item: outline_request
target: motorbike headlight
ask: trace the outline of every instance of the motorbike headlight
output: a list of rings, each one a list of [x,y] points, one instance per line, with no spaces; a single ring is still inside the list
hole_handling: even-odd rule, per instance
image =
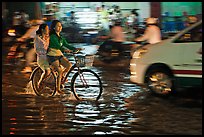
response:
[[[144,56],[145,52],[146,54],[148,50],[144,48],[143,48],[141,49],[140,49],[133,53],[133,58],[141,58],[143,54]]]
[[[9,29],[8,31],[8,35],[11,36],[16,36],[15,29]]]

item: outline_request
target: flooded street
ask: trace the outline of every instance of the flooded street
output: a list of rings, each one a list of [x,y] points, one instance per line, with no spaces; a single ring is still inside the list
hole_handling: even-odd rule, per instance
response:
[[[10,134],[21,135],[98,135],[109,134],[138,135],[171,135],[175,134],[180,135],[202,135],[202,97],[179,95],[166,98],[157,97],[143,90],[139,87],[129,82],[129,74],[127,69],[121,70],[123,69],[114,70],[102,68],[93,68],[101,77],[104,87],[102,97],[97,101],[77,101],[69,94],[66,96],[57,95],[49,98],[45,98],[36,96],[29,87],[25,88],[27,83],[29,74],[17,75],[7,73],[3,75],[2,94],[2,133],[6,135]]]
[[[98,1],[94,2],[54,1],[13,2],[2,1],[2,89],[2,112],[2,135],[68,135],[105,135],[171,135],[202,135],[202,78],[202,3],[197,1],[159,2],[131,2],[114,2]],[[182,87],[190,87],[185,89]]]
[[[66,94],[66,96],[55,95],[54,97],[44,98],[35,95],[28,81],[30,73],[23,74],[15,71],[16,70],[15,66],[8,66],[3,63],[2,70],[2,135],[8,135],[12,134],[17,135],[104,135],[108,134],[119,135],[202,135],[202,93],[201,89],[194,89],[182,91],[182,92],[168,98],[163,98],[155,96],[135,84],[130,83],[128,67],[124,68],[111,67],[105,66],[92,68],[101,78],[103,85],[103,92],[101,98],[97,101],[78,101],[70,94]]]

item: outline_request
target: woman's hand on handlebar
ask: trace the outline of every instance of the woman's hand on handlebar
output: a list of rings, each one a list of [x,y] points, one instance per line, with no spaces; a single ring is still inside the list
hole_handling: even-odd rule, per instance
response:
[[[66,53],[77,53],[84,49],[85,48],[75,48],[75,50],[71,50],[67,49],[63,51]]]
[[[67,53],[71,53],[72,51],[73,50],[65,49],[64,52]]]
[[[85,49],[83,48],[76,48],[75,51],[77,52]]]
[[[79,53],[83,53],[79,51],[86,49],[84,48],[77,48],[73,51],[75,54]]]

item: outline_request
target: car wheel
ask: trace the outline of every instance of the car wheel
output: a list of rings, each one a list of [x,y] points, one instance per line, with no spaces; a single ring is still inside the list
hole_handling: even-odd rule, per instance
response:
[[[146,83],[148,88],[154,93],[158,95],[168,95],[173,92],[174,88],[173,77],[168,71],[164,70],[163,70],[160,68],[156,68],[151,70],[147,73],[145,80],[145,84]]]

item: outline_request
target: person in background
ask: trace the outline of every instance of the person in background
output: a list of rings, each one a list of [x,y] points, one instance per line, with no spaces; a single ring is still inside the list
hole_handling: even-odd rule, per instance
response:
[[[116,15],[113,13],[113,9],[110,9],[109,12],[108,21],[109,19],[109,26],[113,26],[116,19]]]
[[[58,93],[62,94],[64,93],[60,88],[61,83],[61,79],[63,75],[63,71],[68,72],[69,70],[72,66],[71,62],[63,55],[63,52],[70,52],[70,50],[74,51],[76,50],[80,50],[80,48],[76,48],[70,45],[62,35],[61,37],[62,26],[61,22],[58,20],[53,20],[51,24],[50,31],[50,41],[47,55],[48,59],[48,62],[56,69],[58,73],[57,80],[56,89]],[[65,69],[64,71],[62,67],[61,68],[61,64]]]
[[[147,18],[146,20],[146,24],[147,26],[143,35],[140,37],[133,39],[137,42],[146,41],[147,43],[154,44],[160,42],[162,38],[161,37],[161,31],[159,27],[157,25],[157,18]]]
[[[116,5],[114,7],[114,13],[116,17],[117,21],[119,19],[122,19],[122,15],[121,11],[120,6]]]
[[[135,15],[135,18],[133,24],[133,28],[138,25],[139,25],[139,13],[136,11],[140,9],[134,9],[130,12],[133,12],[131,13]]]
[[[126,35],[124,33],[123,26],[122,28],[122,23],[120,19],[119,19],[115,21],[115,25],[111,28],[111,32],[110,34],[111,40],[115,48],[119,50],[119,52],[123,52],[125,48],[124,48],[122,43],[126,41]]]
[[[75,12],[73,11],[69,12],[71,13],[70,18],[70,22],[71,24],[75,24],[76,23]]]
[[[198,18],[195,16],[188,16],[186,22],[185,23],[185,27],[187,27],[197,22],[198,22]]]
[[[21,25],[21,16],[19,11],[15,11],[14,13],[13,11],[12,24],[13,26],[17,26]]]
[[[116,49],[120,52],[124,51],[123,50],[123,45],[122,43],[126,41],[126,37],[124,33],[123,28],[121,25],[121,21],[119,20],[120,19],[116,20],[114,25],[111,28],[110,34],[108,35],[106,39],[109,39],[107,40],[101,45],[100,44],[99,51],[103,51],[105,55],[106,53],[107,52],[111,52],[112,49]]]
[[[147,18],[146,21],[146,28],[143,35],[134,39],[135,43],[136,42],[138,43],[136,44],[131,45],[131,55],[133,55],[134,51],[139,47],[141,46],[141,42],[145,42],[145,44],[154,44],[160,42],[161,42],[162,39],[161,32],[160,28],[157,25],[157,18]]]
[[[105,5],[102,5],[101,8],[100,15],[102,26],[104,30],[109,31],[109,14],[107,10],[105,9]]]
[[[24,35],[19,38],[17,38],[17,42],[18,41],[22,42],[30,38],[34,38],[36,36],[36,32],[39,28],[40,24],[44,23],[44,21],[42,20],[34,20],[30,21],[31,26]]]
[[[26,26],[24,27],[28,27],[29,23],[29,16],[24,10],[20,10],[21,20],[21,25]]]
[[[120,20],[116,20],[114,25],[111,29],[110,36],[111,40],[115,42],[122,42],[126,41],[126,39],[123,28],[121,24],[121,21]]]
[[[137,18],[135,14],[134,15],[134,10],[132,10],[130,14],[130,15],[127,16],[127,23],[129,32],[131,32],[133,28],[135,22]]]
[[[39,67],[43,70],[43,72],[40,79],[38,83],[38,87],[40,88],[41,87],[43,82],[42,83],[43,78],[50,74],[51,70],[47,59],[47,51],[49,44],[49,28],[47,24],[44,23],[40,25],[38,30],[36,31],[36,35],[34,39],[34,49],[37,55],[37,63]]]
[[[36,32],[39,28],[40,24],[44,23],[43,22],[43,20],[32,20],[31,23],[32,25],[22,37],[18,38],[17,37],[17,41],[22,42],[26,42],[27,40],[29,44],[29,41],[34,39],[36,35]],[[34,50],[34,49],[33,45],[29,45],[31,44],[28,45],[32,47],[28,47],[28,50],[26,54],[26,64],[25,68],[20,72],[24,73],[28,73],[33,71],[32,70],[31,66],[33,61],[35,60],[36,54]]]

